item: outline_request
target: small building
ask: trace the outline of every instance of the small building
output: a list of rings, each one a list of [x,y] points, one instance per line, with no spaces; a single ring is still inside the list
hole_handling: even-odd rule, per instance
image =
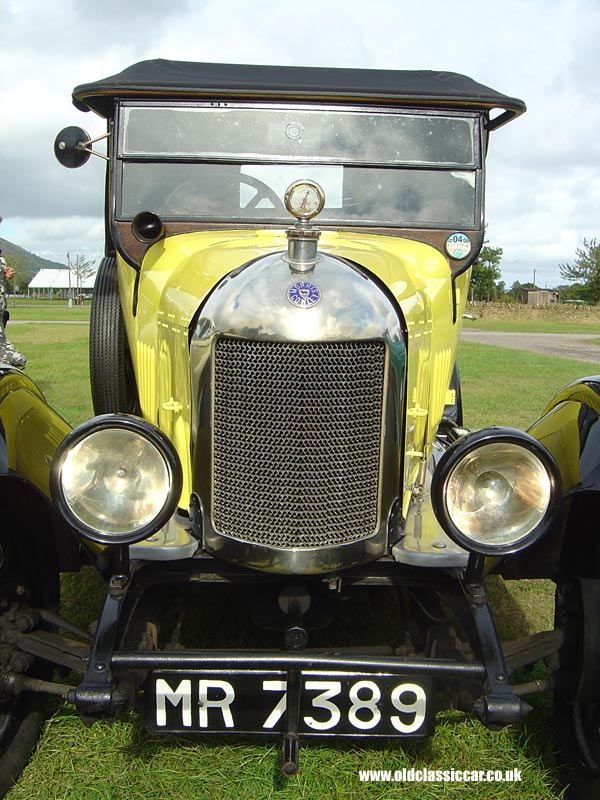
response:
[[[537,288],[521,288],[521,302],[526,305],[547,306],[558,302],[559,298],[559,292],[552,290],[542,290]]]
[[[75,299],[80,294],[92,294],[96,276],[96,272],[87,277],[78,279],[75,274],[67,269],[40,269],[28,284],[27,297],[32,298],[48,299],[61,298],[66,299],[71,298]]]

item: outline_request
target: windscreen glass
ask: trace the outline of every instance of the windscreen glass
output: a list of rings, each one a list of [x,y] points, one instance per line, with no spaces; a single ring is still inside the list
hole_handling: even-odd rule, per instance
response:
[[[479,160],[476,114],[457,115],[394,113],[389,111],[268,107],[168,107],[135,105],[123,107],[119,153],[122,160],[119,218],[130,218],[143,209],[153,211],[165,219],[266,222],[291,221],[282,203],[286,187],[295,180],[311,178],[322,184],[327,200],[319,222],[393,226],[476,227],[476,195]]]

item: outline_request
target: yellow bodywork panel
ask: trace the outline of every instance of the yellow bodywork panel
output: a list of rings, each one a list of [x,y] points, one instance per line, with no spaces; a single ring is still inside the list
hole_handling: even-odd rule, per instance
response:
[[[49,483],[50,469],[56,449],[71,429],[69,425],[47,404],[43,395],[33,381],[18,371],[14,371],[2,377],[0,381],[0,423],[3,427],[9,460],[8,467],[40,489],[47,497],[51,497]]]
[[[581,483],[580,460],[582,451],[580,414],[582,407],[589,407],[600,416],[600,399],[594,389],[587,385],[585,380],[575,382],[564,387],[553,399],[540,419],[531,426],[528,432],[540,441],[554,457],[560,468],[564,492],[569,491]]]
[[[189,361],[190,327],[201,304],[222,279],[234,270],[259,257],[288,249],[285,231],[252,230],[195,232],[166,238],[149,248],[139,274],[122,260],[118,260],[119,281],[126,328],[133,360],[142,412],[146,418],[160,427],[173,440],[182,461],[184,472],[183,499],[191,493],[191,407]],[[376,276],[396,299],[406,323],[408,342],[406,386],[407,420],[405,434],[405,487],[410,487],[416,479],[420,462],[426,457],[443,411],[455,358],[461,316],[467,295],[468,273],[458,277],[453,288],[449,265],[445,257],[433,247],[409,239],[363,233],[327,232],[321,233],[319,251],[353,261]],[[407,488],[405,507],[410,496]]]

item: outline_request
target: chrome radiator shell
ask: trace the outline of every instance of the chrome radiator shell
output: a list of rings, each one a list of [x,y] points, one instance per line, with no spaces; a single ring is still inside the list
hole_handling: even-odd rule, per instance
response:
[[[297,276],[279,254],[271,254],[244,266],[219,283],[202,308],[191,340],[191,372],[193,407],[193,485],[201,510],[203,545],[213,555],[247,566],[279,573],[324,573],[372,560],[386,553],[391,510],[400,493],[400,457],[402,392],[406,351],[399,313],[392,300],[359,267],[323,253],[311,273]],[[310,307],[298,307],[288,300],[288,289],[301,280],[319,288],[320,300]]]

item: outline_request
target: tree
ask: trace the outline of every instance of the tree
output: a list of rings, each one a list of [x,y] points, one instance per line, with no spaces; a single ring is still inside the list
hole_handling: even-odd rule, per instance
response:
[[[507,296],[511,302],[519,303],[522,299],[522,290],[523,286],[520,281],[517,280],[513,282]]]
[[[78,297],[82,292],[82,287],[84,280],[96,272],[95,261],[86,259],[80,254],[76,254],[74,262],[71,262],[70,253],[67,254],[67,259],[70,272],[74,274],[75,278],[75,286],[71,288],[71,295],[73,288],[75,288],[75,293]]]
[[[477,300],[488,301],[494,298],[496,294],[496,284],[501,278],[501,271],[499,266],[503,252],[502,248],[497,248],[491,247],[485,243],[473,265],[471,276],[470,290],[472,299]]]
[[[577,248],[575,262],[559,265],[561,277],[570,282],[576,282],[581,284],[581,294],[583,299],[591,303],[596,304],[600,302],[600,245],[595,238],[588,241],[584,238],[582,247]]]
[[[18,254],[7,253],[3,250],[7,263],[10,266],[15,270],[15,275],[12,281],[11,291],[22,291],[26,290],[28,284],[32,277],[32,270],[25,264],[25,260]]]
[[[556,287],[556,289],[559,293],[560,298],[562,302],[573,301],[584,301],[585,287],[581,284],[575,283],[570,285],[562,284]]]

